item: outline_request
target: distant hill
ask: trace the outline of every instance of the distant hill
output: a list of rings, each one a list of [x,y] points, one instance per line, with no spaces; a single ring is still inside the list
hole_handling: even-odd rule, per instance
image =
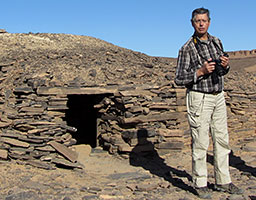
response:
[[[228,52],[229,56],[230,56],[230,60],[231,66],[234,70],[244,70],[250,72],[256,72],[256,49],[252,50],[244,51],[238,51]]]
[[[228,52],[230,57],[233,58],[245,58],[252,57],[256,57],[256,49],[252,50],[246,50],[234,51]]]

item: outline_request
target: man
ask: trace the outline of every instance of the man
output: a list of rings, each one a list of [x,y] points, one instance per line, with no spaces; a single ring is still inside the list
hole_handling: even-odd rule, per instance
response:
[[[209,143],[209,129],[212,136],[214,151],[214,163],[215,185],[215,190],[236,194],[241,194],[244,192],[234,185],[231,181],[229,170],[229,154],[230,152],[227,125],[227,116],[223,88],[224,75],[229,72],[229,61],[228,56],[224,53],[221,41],[207,32],[210,25],[210,21],[209,10],[204,8],[198,8],[193,11],[191,22],[194,29],[194,34],[182,47],[179,52],[177,64],[175,84],[187,87],[187,94],[186,98],[188,119],[191,131],[192,139],[192,174],[194,186],[198,196],[202,198],[212,198],[207,186],[207,165],[206,160]]]

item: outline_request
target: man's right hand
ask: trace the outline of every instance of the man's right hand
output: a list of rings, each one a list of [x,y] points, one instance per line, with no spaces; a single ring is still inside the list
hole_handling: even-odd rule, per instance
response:
[[[215,69],[215,64],[216,64],[215,62],[211,62],[212,59],[207,59],[209,60],[204,62],[202,67],[197,70],[197,77],[212,73]]]

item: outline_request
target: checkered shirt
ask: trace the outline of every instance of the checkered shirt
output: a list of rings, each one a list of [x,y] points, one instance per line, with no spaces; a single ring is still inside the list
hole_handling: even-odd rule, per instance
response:
[[[222,91],[224,87],[224,77],[219,77],[219,81],[217,84],[213,84],[212,78],[211,74],[206,75],[198,77],[197,78],[196,73],[197,69],[201,68],[204,62],[211,58],[214,59],[219,59],[220,56],[223,55],[223,51],[218,50],[221,49],[223,50],[221,40],[216,37],[212,36],[208,34],[208,41],[201,41],[197,36],[198,47],[198,51],[193,40],[193,36],[182,46],[179,52],[177,63],[176,72],[175,83],[180,86],[185,86],[190,89],[196,91],[208,93],[219,91]],[[229,71],[229,67],[226,68],[226,74]],[[213,39],[216,43],[214,45]],[[218,45],[219,49],[215,47]],[[199,53],[197,53],[200,52],[200,56]]]

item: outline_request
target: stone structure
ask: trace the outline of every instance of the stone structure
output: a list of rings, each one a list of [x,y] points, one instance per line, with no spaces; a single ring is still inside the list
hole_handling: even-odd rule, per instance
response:
[[[154,149],[161,153],[186,149],[190,144],[190,135],[186,117],[185,96],[185,89],[174,84],[175,59],[150,57],[144,54],[127,50],[93,38],[82,36],[43,34],[14,34],[4,33],[0,35],[2,48],[9,40],[10,47],[2,54],[0,66],[1,93],[0,100],[1,115],[0,128],[0,158],[5,159],[16,159],[21,162],[48,169],[61,165],[72,167],[81,167],[77,162],[77,154],[71,147],[77,143],[89,144],[93,147],[100,146],[112,153],[126,154],[131,152],[140,153],[150,152]],[[229,131],[233,133],[249,135],[255,133],[255,110],[256,104],[255,75],[246,72],[238,78],[235,72],[231,72],[227,78],[226,96],[228,108]],[[247,85],[240,84],[246,76],[250,80]]]

